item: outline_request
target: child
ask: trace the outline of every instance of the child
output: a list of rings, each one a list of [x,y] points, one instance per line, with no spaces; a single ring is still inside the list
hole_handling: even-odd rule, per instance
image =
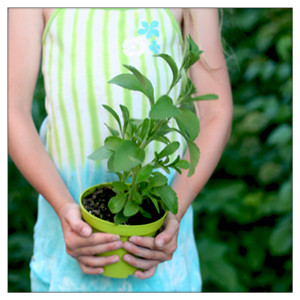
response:
[[[107,8],[95,9],[9,9],[9,66],[8,133],[9,153],[16,165],[26,178],[40,194],[38,202],[38,216],[34,236],[34,254],[30,264],[31,270],[32,292],[51,291],[129,291],[136,292],[171,291],[201,291],[201,282],[197,251],[193,234],[193,220],[191,204],[209,178],[218,162],[231,131],[232,103],[229,79],[221,45],[217,9],[154,9],[150,8],[130,9]],[[107,132],[106,124],[114,126],[106,111],[101,110],[102,104],[112,105],[117,111],[121,103],[127,105],[134,117],[141,118],[146,116],[147,104],[142,95],[107,84],[108,80],[123,72],[122,64],[134,65],[154,83],[155,94],[165,92],[172,75],[162,59],[152,57],[154,53],[169,53],[179,65],[182,57],[183,38],[181,33],[190,34],[204,52],[203,58],[192,67],[190,74],[199,94],[214,93],[219,95],[219,101],[200,101],[195,104],[200,121],[201,130],[196,142],[201,152],[201,158],[194,175],[188,179],[186,172],[175,178],[172,185],[178,196],[179,208],[177,215],[168,214],[162,231],[155,238],[133,237],[123,244],[117,235],[102,233],[93,233],[90,227],[82,220],[78,203],[80,193],[93,184],[110,181],[112,176],[105,171],[105,165],[88,160],[87,156],[103,143]],[[41,53],[46,96],[47,117],[40,129],[40,136],[36,131],[31,114],[31,104],[40,63]],[[115,256],[101,257],[94,255],[122,247],[130,252],[122,258],[128,263],[140,269],[126,279],[115,279],[102,276],[103,266],[114,263],[119,259]],[[179,90],[175,89],[172,96],[178,95]]]

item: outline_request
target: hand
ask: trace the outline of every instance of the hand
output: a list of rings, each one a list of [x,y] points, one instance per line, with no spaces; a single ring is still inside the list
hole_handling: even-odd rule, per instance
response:
[[[80,207],[75,203],[65,205],[65,206],[60,214],[60,218],[62,226],[66,248],[66,252],[71,256],[76,259],[82,271],[87,274],[98,274],[104,272],[103,266],[119,261],[119,257],[116,255],[105,257],[96,256],[94,255],[117,249],[122,248],[124,244],[120,241],[120,237],[112,234],[104,233],[92,233],[91,227],[81,219]]]
[[[129,238],[129,241],[124,242],[124,249],[134,255],[126,254],[123,256],[123,260],[133,266],[144,270],[137,270],[133,275],[141,279],[145,279],[153,276],[159,263],[172,259],[174,253],[177,247],[177,242],[179,227],[179,222],[175,215],[168,213],[165,222],[163,226],[163,231],[156,236],[155,238],[147,237],[134,236]]]

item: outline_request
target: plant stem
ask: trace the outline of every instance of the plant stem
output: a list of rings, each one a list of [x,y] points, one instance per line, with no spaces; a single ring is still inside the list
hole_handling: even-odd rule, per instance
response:
[[[141,168],[140,166],[139,166],[135,168],[130,172],[128,174],[124,175],[126,173],[123,173],[122,179],[127,180],[130,174],[131,173],[132,173],[132,177],[131,186],[129,190],[128,202],[129,201],[131,201],[133,196],[133,192],[136,188],[136,184],[137,176]],[[153,129],[153,132],[155,132],[161,128],[165,123],[167,121],[163,120],[159,120],[161,121],[158,121]],[[151,141],[151,140],[149,141],[148,139],[144,139],[141,144],[140,147],[140,149],[144,149]],[[167,123],[169,121],[168,119]]]
[[[146,135],[145,136],[145,137],[140,146],[141,149],[143,149],[151,142],[151,138],[150,140],[146,138],[148,134],[148,131]],[[155,132],[163,125],[164,121],[165,120],[161,120],[157,122],[152,131],[153,132]],[[150,137],[150,134],[149,135]]]
[[[139,170],[139,168],[136,168],[133,172],[131,186],[129,190],[128,202],[129,201],[131,201],[133,196],[133,191],[135,190],[136,186],[136,181]]]
[[[125,183],[128,177],[128,173],[124,171],[122,175],[121,182],[124,182]]]
[[[172,83],[168,90],[166,94],[167,95],[169,95],[170,92],[174,86]]]

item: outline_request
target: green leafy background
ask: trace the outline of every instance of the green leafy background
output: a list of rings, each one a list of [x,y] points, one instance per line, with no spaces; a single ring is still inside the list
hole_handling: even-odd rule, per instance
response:
[[[227,62],[231,79],[234,102],[234,114],[232,134],[217,169],[206,186],[194,202],[195,218],[195,232],[201,265],[204,292],[292,292],[292,9],[274,8],[227,8],[222,10],[223,16],[222,33]],[[37,194],[18,171],[12,161],[8,157],[8,292],[23,292],[30,291],[29,269],[28,265],[32,254],[32,239],[37,207]],[[39,128],[45,115],[43,79],[39,73],[32,110],[36,127]]]

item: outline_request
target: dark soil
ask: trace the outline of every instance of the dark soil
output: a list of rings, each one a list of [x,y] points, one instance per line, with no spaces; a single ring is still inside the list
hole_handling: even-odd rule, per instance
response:
[[[100,188],[95,190],[92,194],[86,196],[82,201],[82,203],[86,210],[91,214],[97,217],[108,221],[113,222],[114,215],[111,213],[108,207],[108,203],[111,197],[115,196],[117,194],[110,188],[103,187],[105,188]]]
[[[86,196],[82,201],[83,206],[88,212],[97,217],[110,222],[114,222],[114,216],[116,215],[111,213],[108,207],[108,203],[111,197],[115,196],[117,194],[109,187],[102,187],[97,189],[91,194]],[[139,213],[129,218],[125,225],[138,225],[145,224],[156,221],[163,216],[163,210],[159,215],[151,201],[144,200],[143,205],[144,210],[151,214],[152,218],[146,218]]]

